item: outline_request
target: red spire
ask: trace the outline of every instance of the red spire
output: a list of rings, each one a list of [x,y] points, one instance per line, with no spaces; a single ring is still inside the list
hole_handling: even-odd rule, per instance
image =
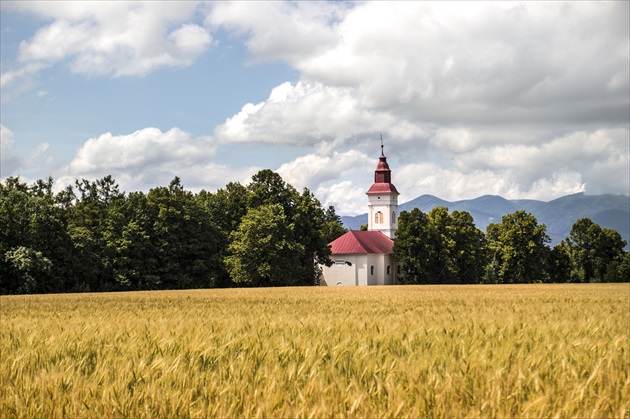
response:
[[[384,154],[384,147],[381,135],[381,153],[377,167],[375,171],[374,180],[374,184],[370,188],[367,194],[385,193],[392,193],[399,194],[395,186],[391,182],[391,171],[387,162],[386,157]]]

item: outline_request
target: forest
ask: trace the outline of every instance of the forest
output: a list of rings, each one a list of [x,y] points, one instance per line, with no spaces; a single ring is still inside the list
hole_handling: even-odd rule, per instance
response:
[[[328,243],[346,232],[333,206],[324,208],[311,191],[305,188],[300,192],[272,170],[260,170],[246,186],[233,181],[215,192],[202,191],[195,193],[186,190],[177,176],[165,187],[157,187],[146,192],[122,192],[111,175],[94,181],[82,179],[58,192],[53,192],[53,179],[39,180],[29,185],[14,176],[0,183],[0,294],[49,293],[206,288],[248,286],[277,286],[318,285],[321,275],[321,265],[330,263]],[[630,279],[630,253],[623,251],[625,244],[618,232],[600,227],[588,219],[577,220],[569,237],[551,249],[545,229],[531,214],[521,211],[504,216],[501,222],[489,225],[485,233],[475,227],[472,217],[465,211],[448,212],[446,207],[438,207],[426,214],[417,209],[400,214],[394,256],[402,268],[398,282],[408,284],[450,283],[612,282]]]

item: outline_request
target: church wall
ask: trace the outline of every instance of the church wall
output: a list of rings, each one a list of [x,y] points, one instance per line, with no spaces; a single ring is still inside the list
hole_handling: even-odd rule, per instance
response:
[[[338,262],[330,267],[322,266],[323,274],[322,286],[335,286],[339,285],[344,286],[389,285],[396,284],[396,272],[397,266],[391,254],[348,254],[344,255],[333,255],[333,259]],[[374,274],[371,274],[372,268],[374,266]],[[389,274],[387,272],[388,265],[390,267]],[[344,261],[350,262],[351,265],[344,263]]]
[[[367,269],[367,255],[356,254],[340,255],[333,255],[332,259],[337,262],[330,267],[322,266],[323,276],[322,286],[344,286],[367,285],[367,279],[366,275]],[[351,265],[344,263],[349,261]]]

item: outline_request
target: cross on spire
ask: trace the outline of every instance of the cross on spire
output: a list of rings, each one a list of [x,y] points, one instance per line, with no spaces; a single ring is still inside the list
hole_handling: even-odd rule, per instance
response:
[[[384,155],[384,148],[382,134],[380,134],[381,146],[381,155]]]

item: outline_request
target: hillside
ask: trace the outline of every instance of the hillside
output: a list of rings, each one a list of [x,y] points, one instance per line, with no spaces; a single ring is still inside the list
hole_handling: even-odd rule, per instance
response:
[[[528,211],[536,217],[539,223],[546,225],[548,234],[552,239],[551,245],[555,245],[569,235],[571,227],[577,220],[587,217],[600,226],[617,230],[626,242],[630,243],[630,197],[626,195],[586,195],[581,193],[566,196],[547,202],[535,200],[510,200],[497,196],[488,195],[469,200],[464,200],[449,202],[431,195],[422,195],[399,206],[399,212],[408,211],[417,208],[426,213],[435,207],[442,206],[448,207],[450,211],[456,210],[469,212],[473,217],[478,228],[485,231],[488,224],[501,221],[501,216],[520,210]],[[367,224],[367,213],[356,216],[341,216],[344,227],[351,229],[359,229],[361,225]]]

